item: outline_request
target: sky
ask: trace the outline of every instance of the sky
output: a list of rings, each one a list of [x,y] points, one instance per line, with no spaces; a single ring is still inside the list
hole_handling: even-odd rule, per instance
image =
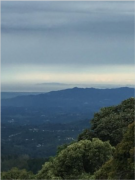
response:
[[[65,2],[59,1],[55,2],[43,1],[17,1],[2,1],[1,4],[1,84],[2,91],[48,91],[50,90],[74,86],[98,86],[96,85],[110,87],[110,85],[123,86],[133,85],[135,81],[134,70],[135,70],[134,61],[134,2],[123,1],[118,2],[114,1],[110,2],[104,1],[103,2],[99,1],[95,2],[89,1],[73,1]]]

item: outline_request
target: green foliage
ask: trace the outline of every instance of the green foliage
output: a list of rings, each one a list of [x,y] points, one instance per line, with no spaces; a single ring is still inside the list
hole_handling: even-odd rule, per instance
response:
[[[60,152],[51,162],[47,162],[39,172],[37,176],[37,179],[51,179],[55,178],[62,179],[77,179],[80,177],[87,177],[96,170],[98,170],[102,165],[106,161],[112,157],[113,152],[114,148],[108,143],[110,142],[103,142],[97,138],[93,138],[92,141],[88,140],[83,140],[70,145],[65,149]]]
[[[65,149],[70,145],[75,143],[77,141],[73,141],[67,144],[64,144],[57,147],[57,151],[56,155],[58,155],[61,151]]]
[[[111,159],[105,163],[99,170],[94,173],[94,179],[111,179],[111,175],[113,174],[112,159]]]
[[[96,137],[100,138],[101,140],[105,141],[109,140],[112,145],[114,146],[116,145],[122,140],[123,136],[127,129],[127,126],[134,121],[134,108],[135,100],[133,97],[122,102],[120,105],[116,106],[109,107],[103,108],[97,113],[95,113],[94,117],[91,122],[91,129],[94,133]]]
[[[114,159],[113,164],[115,167],[115,171],[118,176],[120,176],[120,178],[133,179],[134,177],[134,123],[132,123],[132,124],[128,126],[128,130],[123,139],[122,142],[117,145],[116,151],[114,155]]]
[[[60,146],[58,146],[57,151],[57,155],[63,150],[66,148],[67,148],[68,144],[64,144]]]
[[[34,176],[32,172],[27,172],[25,169],[21,170],[17,169],[19,168],[12,168],[12,169],[6,172],[2,172],[1,175],[1,179],[11,179],[9,180],[15,179],[19,179],[17,180],[22,179],[34,179]]]
[[[93,131],[89,129],[85,129],[78,137],[78,141],[83,140],[87,140],[85,139],[90,140],[92,140],[93,137],[94,139],[95,135]]]
[[[116,150],[114,154],[113,159],[112,159],[104,164],[100,170],[95,173],[95,178],[98,179],[134,179],[134,123],[133,123],[128,126],[128,129],[121,142],[116,146]]]
[[[9,155],[7,156],[2,156],[1,159],[2,163],[1,161],[1,171],[8,171],[12,169],[14,167],[18,168],[19,169],[26,169],[27,171],[31,171],[35,174],[41,169],[43,164],[49,159],[47,158],[31,158],[27,155],[23,155],[19,156],[15,155],[14,156]]]
[[[8,155],[10,156],[2,156],[1,159],[2,163],[1,161],[2,168],[0,169],[3,171],[7,171],[11,169],[13,168],[11,167],[17,167],[19,169],[25,169],[23,168],[27,169],[28,167],[27,161],[29,160],[29,156],[27,155],[23,155],[19,156],[15,155],[14,156]]]
[[[2,179],[60,179],[134,179],[134,115],[134,107],[135,99],[131,98],[124,101],[120,105],[104,108],[102,108],[99,112],[95,114],[91,122],[91,129],[84,130],[82,134],[80,134],[78,138],[78,142],[73,142],[69,144],[65,144],[58,147],[57,153],[55,157],[51,157],[48,162],[43,165],[41,170],[34,176],[31,172],[27,172],[32,169],[34,173],[37,172],[37,164],[39,169],[41,165],[41,160],[37,160],[31,159],[27,156],[23,156],[22,159],[18,159],[19,164],[19,168],[27,167],[21,170],[14,168],[7,172],[2,172]],[[2,161],[7,164],[8,164],[8,161]],[[111,146],[112,145],[116,146],[116,149]],[[12,167],[15,163],[13,160],[13,162]]]
[[[27,162],[27,166],[28,166],[26,170],[29,171],[31,171],[35,174],[41,169],[43,164],[49,159],[47,158],[30,158]]]

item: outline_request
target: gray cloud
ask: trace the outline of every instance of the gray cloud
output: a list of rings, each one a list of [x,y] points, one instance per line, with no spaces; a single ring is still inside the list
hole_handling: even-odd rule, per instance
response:
[[[10,37],[5,35],[2,39],[2,65],[29,64],[34,65],[42,65],[46,66],[50,65],[54,66],[65,66],[70,65],[70,66],[74,65],[75,67],[80,66],[102,65],[109,64],[133,64],[134,54],[134,48],[133,39],[126,38],[110,37],[106,37],[108,38],[98,36],[96,37],[91,35],[87,36],[80,36],[80,34],[68,34],[63,37],[57,36],[43,36],[41,35],[37,37],[33,37],[33,35],[29,36],[21,36]]]
[[[90,2],[2,2],[2,33],[6,32],[10,32],[14,33],[19,32],[28,33],[31,31],[40,32],[56,31],[54,32],[61,31],[59,32],[66,31],[88,31],[98,33],[100,29],[100,33],[120,33],[133,34],[133,25],[134,19],[133,3],[131,2]]]
[[[22,2],[12,1],[14,2],[3,2],[2,0],[2,12],[7,13],[11,13],[15,12],[20,14],[21,13],[29,13],[38,11],[39,12],[43,12],[47,11],[52,12],[69,12],[67,13],[73,12],[77,12],[75,13],[81,12],[85,13],[94,12],[100,12],[106,13],[110,12],[115,14],[118,13],[134,13],[134,2],[93,2],[85,2],[87,1],[81,2],[74,2],[76,1],[68,2],[51,2],[47,1],[43,2],[39,1],[33,2],[28,1]]]
[[[1,23],[2,33],[2,66],[28,64],[35,65],[76,66],[88,66],[96,65],[115,64],[119,65],[124,64],[133,64],[134,54],[134,15],[133,2],[48,2],[50,1],[42,2],[2,2],[2,7],[1,11],[2,17]]]

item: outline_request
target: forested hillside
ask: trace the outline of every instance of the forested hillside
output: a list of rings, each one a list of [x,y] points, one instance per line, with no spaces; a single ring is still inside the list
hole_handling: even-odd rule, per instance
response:
[[[6,172],[2,172],[2,179],[134,179],[134,112],[135,98],[129,98],[120,104],[116,106],[107,107],[103,107],[99,112],[95,113],[93,119],[89,122],[91,122],[90,128],[85,130],[78,136],[78,140],[69,144],[66,144],[59,147],[56,156],[52,157],[44,164],[39,172],[35,174],[29,171],[23,169],[14,168]]]

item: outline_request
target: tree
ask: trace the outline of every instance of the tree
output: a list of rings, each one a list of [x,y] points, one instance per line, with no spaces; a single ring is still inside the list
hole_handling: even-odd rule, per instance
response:
[[[85,139],[89,140],[93,140],[91,139],[95,137],[95,135],[93,131],[89,129],[85,129],[80,135],[79,133],[78,140],[78,141],[83,140],[87,140]]]
[[[120,105],[116,106],[102,108],[99,113],[95,113],[94,117],[91,121],[91,132],[94,133],[94,136],[97,137],[102,140],[105,141],[109,140],[112,145],[115,146],[122,140],[123,136],[123,135],[126,131],[129,124],[133,122],[134,122],[134,109],[135,99],[133,98],[129,98],[121,103]],[[91,137],[91,134],[90,135]]]
[[[1,175],[1,179],[11,179],[9,180],[15,179],[19,179],[17,180],[22,179],[34,179],[34,176],[32,172],[27,172],[25,169],[21,170],[17,169],[19,168],[12,168],[12,169],[6,172],[2,172]]]
[[[116,146],[116,150],[112,159],[104,164],[101,168],[101,169],[96,172],[95,173],[95,179],[130,179],[134,179],[134,142],[134,123],[133,123],[128,126],[128,129],[123,138],[121,142]]]
[[[41,170],[37,175],[37,179],[51,179],[55,178],[62,179],[75,179],[79,177],[84,175],[93,173],[101,167],[107,160],[111,158],[113,153],[114,149],[109,143],[110,142],[103,142],[97,138],[93,138],[92,141],[88,140],[82,140],[73,144],[69,145],[66,149],[62,150],[52,161],[45,163],[45,164]]]

